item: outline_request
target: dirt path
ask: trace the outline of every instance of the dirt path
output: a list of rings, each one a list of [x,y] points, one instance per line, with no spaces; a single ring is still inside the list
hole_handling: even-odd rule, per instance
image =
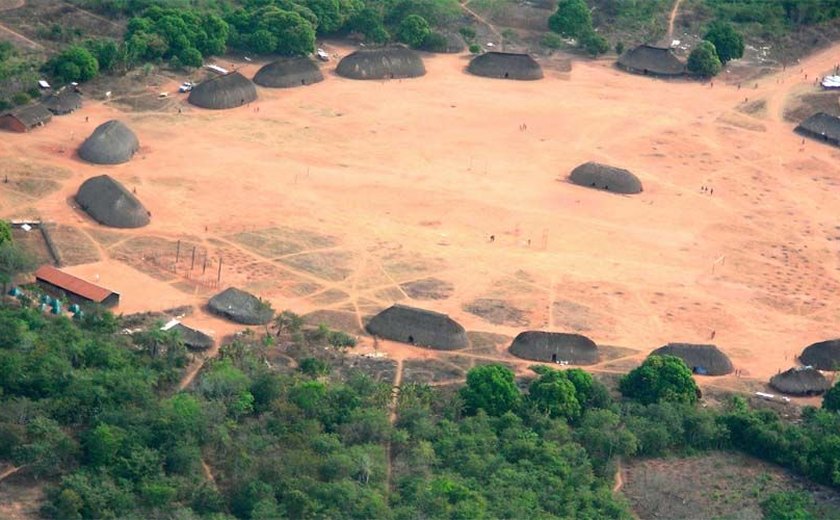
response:
[[[615,477],[615,483],[612,490],[614,494],[615,493],[619,492],[622,488],[624,484],[623,473],[620,456],[617,460],[617,465]]]
[[[466,0],[466,1],[460,4],[461,9],[481,23],[487,26],[490,31],[499,39],[500,44],[503,44],[504,38],[498,30],[493,24],[473,10],[468,7],[470,0]]]
[[[397,359],[397,365],[393,382],[392,388],[389,418],[391,425],[395,424],[397,417],[397,408],[401,383],[403,374],[403,359]],[[392,442],[389,440],[386,450],[387,463],[386,472],[386,491],[390,493],[392,482]]]
[[[216,482],[214,477],[209,466],[202,457],[201,461],[202,469],[204,475],[208,482],[210,482],[215,488]]]
[[[25,45],[34,49],[43,49],[43,46],[31,40],[19,33],[0,23],[0,34],[4,33],[8,35],[12,41],[17,41]],[[23,6],[25,2],[24,0],[12,0],[9,2],[0,2],[0,11],[10,10],[19,8]]]
[[[0,482],[1,482],[7,478],[15,474],[25,467],[26,466],[20,466],[18,467],[12,467],[0,473]]]
[[[667,36],[670,41],[673,35],[674,27],[676,18],[678,14],[678,10],[682,0],[675,0],[674,5],[670,13],[669,20],[668,31]]]

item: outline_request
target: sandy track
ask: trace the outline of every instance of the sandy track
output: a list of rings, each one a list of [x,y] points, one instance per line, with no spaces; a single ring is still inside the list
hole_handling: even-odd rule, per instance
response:
[[[671,41],[673,34],[675,22],[677,17],[679,8],[682,0],[675,0],[674,4],[669,16],[668,29],[667,37]],[[671,45],[669,40],[668,44]]]

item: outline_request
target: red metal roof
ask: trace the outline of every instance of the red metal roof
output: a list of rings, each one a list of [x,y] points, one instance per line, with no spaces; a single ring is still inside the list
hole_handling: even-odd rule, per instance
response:
[[[44,265],[38,269],[35,273],[36,280],[41,280],[61,289],[97,303],[100,303],[113,293],[113,291],[103,288],[64,272],[49,265]]]

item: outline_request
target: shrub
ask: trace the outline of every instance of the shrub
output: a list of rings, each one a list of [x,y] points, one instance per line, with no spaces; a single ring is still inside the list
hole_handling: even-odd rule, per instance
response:
[[[476,37],[476,32],[473,28],[468,26],[464,26],[459,29],[459,32],[465,40],[465,41],[469,42],[473,41]]]
[[[482,50],[480,45],[474,43],[469,45],[469,52],[473,54],[479,54]]]
[[[540,44],[546,48],[554,50],[559,49],[564,45],[564,41],[562,37],[558,34],[553,32],[547,32],[541,37]]]
[[[445,35],[439,32],[430,32],[422,43],[421,48],[424,50],[431,52],[446,52],[448,47],[447,39]]]
[[[14,94],[12,98],[13,103],[18,106],[25,105],[29,103],[31,99],[27,93],[23,92],[19,92]]]

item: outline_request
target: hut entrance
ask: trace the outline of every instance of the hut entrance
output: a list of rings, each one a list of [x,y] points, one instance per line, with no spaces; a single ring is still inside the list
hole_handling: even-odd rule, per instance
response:
[[[505,79],[509,79],[509,73],[507,72],[505,72],[504,77]]]
[[[413,335],[409,335],[408,338],[408,343],[413,345],[415,342]]]

